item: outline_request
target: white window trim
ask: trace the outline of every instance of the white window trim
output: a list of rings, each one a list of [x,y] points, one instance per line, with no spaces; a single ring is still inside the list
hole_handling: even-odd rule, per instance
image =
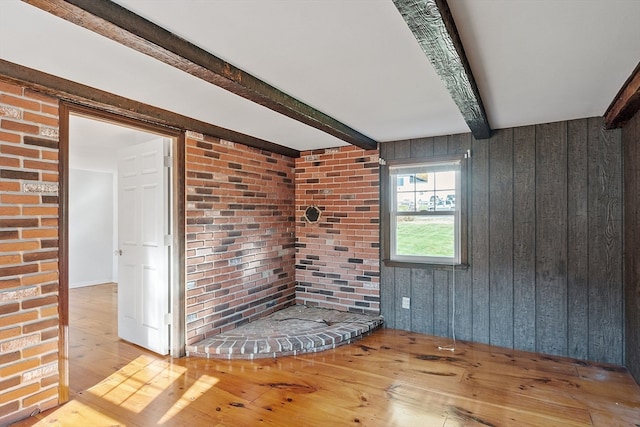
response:
[[[466,205],[463,200],[463,188],[462,184],[464,164],[464,158],[456,156],[455,158],[449,157],[414,160],[390,163],[388,171],[389,199],[389,257],[390,261],[421,264],[448,265],[459,265],[462,261],[462,246],[461,209]],[[446,168],[455,165],[456,170],[455,181],[455,211],[433,211],[401,212],[397,211],[397,175],[419,170]],[[454,257],[400,255],[396,253],[397,244],[396,233],[398,216],[429,216],[454,215]]]

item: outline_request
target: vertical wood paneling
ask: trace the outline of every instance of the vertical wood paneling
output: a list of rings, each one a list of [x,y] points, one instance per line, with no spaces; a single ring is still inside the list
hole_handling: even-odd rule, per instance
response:
[[[489,281],[490,303],[490,343],[497,346],[509,347],[513,346],[513,315],[513,129],[496,131],[489,147],[489,199],[491,208],[489,220]]]
[[[567,257],[568,261],[567,278],[568,356],[584,359],[588,358],[588,328],[584,328],[588,323],[588,268],[589,256],[588,249],[589,245],[588,224],[588,156],[587,119],[573,121],[568,123],[567,155],[569,160],[568,165],[568,200],[567,213],[568,229],[567,244],[568,252]]]
[[[624,267],[625,277],[625,342],[626,354],[625,359],[626,365],[636,380],[640,384],[640,255],[640,203],[640,114],[636,114],[632,120],[622,129],[622,136],[624,167],[624,227],[625,263]]]
[[[589,187],[589,236],[591,240],[589,251],[589,356],[599,360],[614,360],[614,364],[622,362],[618,348],[622,347],[622,335],[618,325],[622,320],[621,252],[619,243],[621,239],[621,220],[620,175],[621,165],[618,153],[619,147],[619,132],[603,131],[601,119],[589,119],[589,178],[594,181]]]
[[[396,328],[406,330],[412,330],[411,325],[411,309],[402,308],[402,299],[405,297],[411,297],[411,290],[412,286],[411,277],[411,269],[407,268],[395,268],[395,274],[396,293],[395,304],[395,320]]]
[[[433,271],[434,285],[434,334],[440,336],[450,336],[450,326],[451,322],[450,311],[450,294],[449,271],[437,269]]]
[[[521,349],[619,364],[623,357],[622,278],[621,154],[619,133],[600,130],[601,119],[584,119],[497,131],[489,140],[475,141],[470,134],[383,143],[381,154],[386,159],[461,154],[472,148],[468,179],[469,206],[468,228],[469,268],[456,269],[454,282],[451,268],[430,266],[423,268],[382,267],[381,280],[382,311],[388,326],[451,337],[451,316],[455,315],[457,338]],[[640,325],[640,314],[627,303],[627,322],[637,329]],[[640,336],[627,338],[627,345],[636,346],[635,360],[640,360]],[[412,310],[401,309],[401,296],[411,296]],[[638,291],[627,287],[627,295]],[[640,129],[633,137],[639,139]]]
[[[411,293],[411,278],[410,269],[395,269],[394,273],[396,290],[394,303],[395,307],[395,327],[399,329],[411,330],[411,310],[402,308],[402,297],[410,297]],[[405,159],[411,157],[411,140],[401,141],[395,144],[394,159]]]
[[[398,143],[385,143],[380,145],[380,151],[379,155],[381,159],[382,158],[386,160],[391,160],[395,159],[395,148],[400,144]]]
[[[411,158],[411,143],[410,139],[405,141],[400,141],[395,144],[394,159],[404,159]]]
[[[411,268],[396,268],[395,274],[396,286],[396,299],[395,303],[396,307],[396,328],[400,329],[411,330],[411,309],[402,308],[402,298],[411,298]]]
[[[380,312],[384,319],[384,326],[390,328],[399,328],[396,323],[395,319],[396,305],[395,307],[396,293],[395,268],[381,265],[380,272],[380,279],[381,289],[380,296],[381,300],[380,307]]]
[[[433,139],[433,155],[436,156],[446,155],[448,152],[448,137],[446,136],[438,136]]]
[[[430,269],[419,269],[411,269],[411,322],[413,331],[428,334],[434,334],[434,312],[433,271]]]
[[[448,136],[448,154],[453,155],[464,155],[471,147],[471,134],[459,134],[455,135]]]
[[[451,276],[451,284],[455,300],[455,329],[456,337],[465,340],[471,340],[473,336],[472,331],[472,303],[473,299],[472,270],[469,268],[457,269]],[[458,135],[449,136],[448,141],[449,154],[465,154],[471,147],[471,134],[460,134]],[[468,247],[471,245],[472,235],[468,233]],[[468,201],[470,196],[469,187],[467,185]],[[452,300],[451,304],[453,309],[454,303]]]
[[[395,319],[395,289],[394,268],[385,266],[381,261],[380,266],[380,312],[384,319],[385,327],[396,328]],[[381,206],[380,213],[381,219],[380,234],[381,240],[380,244],[381,258],[384,259],[388,257],[388,248],[385,244],[389,239],[388,228],[384,225],[389,223],[389,190],[388,175],[385,168],[380,167],[380,200]],[[395,155],[395,144],[384,143],[380,145],[380,150],[379,157],[387,161],[393,159]]]
[[[513,187],[514,195],[513,241],[514,247],[513,261],[514,293],[514,348],[530,351],[535,351],[535,250],[535,195],[536,191],[535,182],[535,126],[514,128],[514,149],[513,162],[514,183]]]
[[[447,271],[439,270],[433,270],[434,302],[433,308],[434,312],[434,334],[441,336],[450,336],[449,327],[451,320],[450,313],[451,295],[449,279],[449,275]],[[433,152],[434,156],[448,155],[448,136],[439,136],[434,138],[434,148]]]
[[[487,246],[489,239],[489,189],[488,162],[489,145],[493,139],[477,141],[473,139],[471,166],[471,188],[470,219],[472,238],[470,258],[471,262],[473,291],[472,314],[472,340],[481,342],[489,343],[489,260]]]
[[[567,161],[566,144],[566,122],[536,125],[536,299],[536,351],[552,354],[566,354],[567,332],[567,297],[566,292],[567,246],[566,235],[567,231],[566,210],[567,203],[566,170]]]
[[[433,138],[421,138],[411,140],[410,151],[411,158],[430,157],[433,155]]]

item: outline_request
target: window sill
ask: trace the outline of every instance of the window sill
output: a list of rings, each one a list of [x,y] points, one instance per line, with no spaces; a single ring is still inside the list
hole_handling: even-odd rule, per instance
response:
[[[387,260],[382,260],[383,264],[387,267],[410,268],[426,269],[439,270],[444,270],[451,271],[454,266],[456,270],[469,270],[469,264],[438,264],[428,263],[406,262],[400,261],[385,259]]]

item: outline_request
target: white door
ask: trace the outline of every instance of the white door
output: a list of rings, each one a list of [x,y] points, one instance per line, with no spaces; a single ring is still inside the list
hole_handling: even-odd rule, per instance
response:
[[[169,240],[168,172],[164,160],[169,148],[168,140],[161,138],[145,143],[131,146],[118,151],[118,268],[118,333],[120,338],[146,348],[163,355],[168,354],[169,344],[169,327],[165,321],[169,312],[169,248],[164,242]]]

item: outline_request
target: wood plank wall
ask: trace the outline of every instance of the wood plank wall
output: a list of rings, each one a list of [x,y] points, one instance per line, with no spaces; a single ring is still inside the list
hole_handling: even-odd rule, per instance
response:
[[[636,113],[633,119],[623,128],[622,132],[624,163],[624,204],[625,232],[624,236],[625,246],[625,301],[626,365],[636,380],[640,383],[640,113]]]
[[[381,309],[387,327],[452,337],[452,315],[455,300],[455,333],[457,338],[512,348],[619,364],[623,363],[622,204],[621,131],[605,131],[600,117],[495,131],[490,139],[477,141],[469,134],[390,142],[381,144],[381,157],[387,160],[463,153],[472,149],[468,178],[469,199],[469,268],[452,271],[452,267],[405,268],[381,265]],[[384,213],[388,199],[388,184],[381,183],[381,198]],[[411,297],[411,309],[401,308],[402,297]],[[386,238],[386,220],[383,215],[381,237]]]

